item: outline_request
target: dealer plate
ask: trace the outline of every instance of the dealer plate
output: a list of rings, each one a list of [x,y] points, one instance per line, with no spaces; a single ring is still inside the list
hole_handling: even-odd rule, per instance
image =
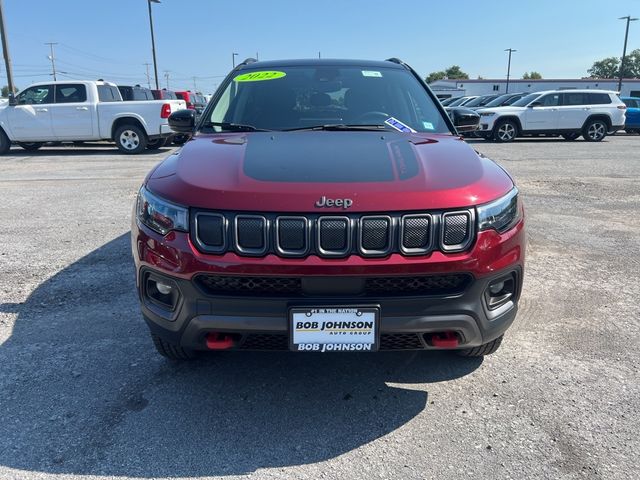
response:
[[[290,349],[296,351],[311,351],[322,352],[345,351],[377,351],[379,346],[379,308],[370,306],[360,307],[352,307],[327,306],[323,307],[301,307],[291,308],[289,312],[290,328]]]

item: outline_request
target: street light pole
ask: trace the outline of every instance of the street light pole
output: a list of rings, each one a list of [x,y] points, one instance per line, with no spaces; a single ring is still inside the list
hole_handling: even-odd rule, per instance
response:
[[[232,53],[232,67],[235,68],[235,57],[238,56],[238,53]]]
[[[506,92],[504,93],[508,93],[509,88],[510,72],[510,68],[512,52],[516,52],[517,50],[510,48],[504,50],[509,53],[508,56],[508,66],[507,73],[506,88]]]
[[[13,81],[13,74],[8,42],[7,37],[4,19],[3,4],[2,0],[0,0],[0,33],[7,76],[8,90],[9,88],[8,97],[9,105],[13,105],[16,103],[15,98],[15,87]]]
[[[151,2],[160,4],[160,0],[148,0],[148,10],[150,27],[152,47],[153,64],[154,68],[156,90],[159,90],[158,73],[156,56],[155,43],[153,23],[152,17],[152,13]]]
[[[621,91],[624,72],[625,61],[627,44],[629,29],[629,25],[631,21],[637,21],[639,18],[632,18],[630,15],[625,17],[620,17],[619,20],[626,20],[626,26],[624,44],[620,70],[619,74],[618,91],[619,92]]]
[[[57,81],[56,71],[55,64],[55,60],[54,45],[58,45],[57,44],[56,42],[48,42],[44,44],[50,46],[50,53],[51,53],[49,58],[51,61],[52,65],[52,69],[53,81]]]

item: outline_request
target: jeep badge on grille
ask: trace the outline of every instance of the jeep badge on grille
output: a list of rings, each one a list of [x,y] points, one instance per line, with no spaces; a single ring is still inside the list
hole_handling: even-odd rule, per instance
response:
[[[315,201],[315,206],[320,208],[327,207],[341,207],[347,209],[351,207],[353,203],[353,200],[348,198],[343,199],[337,198],[339,199],[333,199],[325,197],[327,196],[322,196],[316,203]]]

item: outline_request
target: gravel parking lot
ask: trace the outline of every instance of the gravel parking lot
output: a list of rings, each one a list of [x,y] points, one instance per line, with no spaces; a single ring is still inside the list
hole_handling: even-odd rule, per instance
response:
[[[498,353],[483,360],[436,353],[332,354],[254,353],[224,354],[187,364],[172,364],[156,354],[138,309],[128,235],[132,202],[145,173],[171,150],[137,156],[121,156],[110,146],[50,147],[33,154],[17,149],[0,159],[0,381],[0,479],[81,478],[238,477],[315,479],[320,478],[640,478],[640,340],[640,136],[615,136],[597,144],[549,139],[520,140],[508,145],[473,142],[474,147],[506,167],[516,178],[527,205],[529,244],[525,286],[519,316]]]

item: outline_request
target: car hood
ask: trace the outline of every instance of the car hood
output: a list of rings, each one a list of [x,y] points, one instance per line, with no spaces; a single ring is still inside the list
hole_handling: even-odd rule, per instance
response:
[[[296,132],[262,132],[198,135],[157,167],[147,178],[147,188],[170,201],[186,206],[222,210],[291,212],[324,211],[344,211],[342,207],[318,208],[314,205],[321,197],[353,200],[349,211],[376,212],[455,208],[488,202],[508,192],[513,186],[511,178],[494,162],[481,156],[460,138],[449,135],[411,134],[390,132],[346,131],[300,131]]]

